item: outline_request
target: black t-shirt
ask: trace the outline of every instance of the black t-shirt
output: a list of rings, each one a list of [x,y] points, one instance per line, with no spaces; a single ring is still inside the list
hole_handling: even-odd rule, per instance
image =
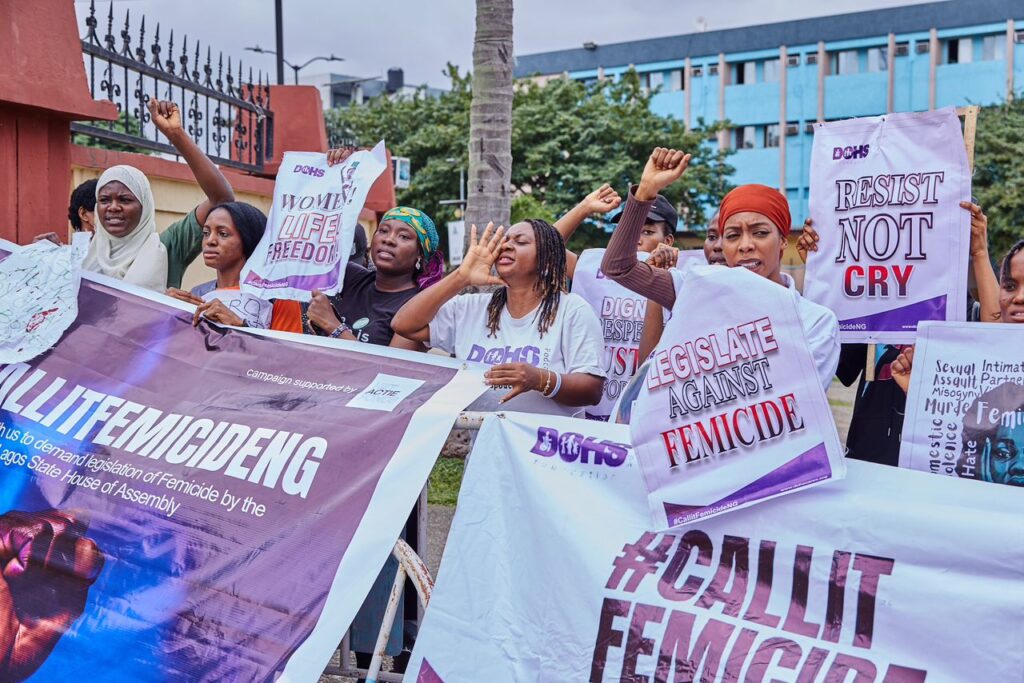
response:
[[[418,293],[419,289],[414,287],[398,292],[381,292],[375,286],[376,272],[350,262],[347,266],[341,294],[329,297],[341,322],[351,328],[358,341],[385,346],[389,345],[394,334],[391,328],[391,321],[396,312],[408,301]],[[308,304],[303,304],[303,323],[306,330],[310,329],[306,315]],[[327,335],[314,326],[313,330],[322,335]]]

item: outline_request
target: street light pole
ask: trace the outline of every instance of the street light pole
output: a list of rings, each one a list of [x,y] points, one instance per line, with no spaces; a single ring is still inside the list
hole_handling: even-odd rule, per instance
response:
[[[284,61],[283,56],[284,52],[283,41],[283,15],[282,0],[275,0],[276,38],[277,72],[277,85],[284,85]],[[297,70],[296,72],[296,84],[297,82]]]
[[[318,56],[311,59],[300,65],[295,65],[283,58],[279,52],[264,49],[257,45],[254,47],[246,47],[245,50],[263,54],[268,54],[275,55],[277,59],[280,76],[279,81],[283,85],[283,65],[286,65],[294,71],[294,81],[295,85],[299,85],[299,74],[300,70],[317,61],[344,61],[344,58],[338,57],[332,54],[329,56]]]

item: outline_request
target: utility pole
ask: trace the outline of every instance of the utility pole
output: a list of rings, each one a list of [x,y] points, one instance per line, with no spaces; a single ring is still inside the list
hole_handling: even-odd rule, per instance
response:
[[[284,85],[284,65],[283,56],[284,52],[283,45],[283,11],[282,4],[283,0],[275,0],[276,38],[277,81],[278,85]]]

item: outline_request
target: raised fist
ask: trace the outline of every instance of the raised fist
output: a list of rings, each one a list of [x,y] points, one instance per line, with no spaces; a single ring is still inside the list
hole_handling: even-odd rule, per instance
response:
[[[170,136],[173,132],[182,129],[182,125],[180,111],[178,105],[172,102],[150,99],[147,103],[147,105],[151,118],[156,127],[166,136]]]
[[[88,591],[105,564],[102,553],[93,541],[84,537],[87,527],[67,512],[48,510],[39,512],[9,512],[0,516],[0,658],[0,681],[20,682],[27,679],[41,666],[66,630],[80,617],[85,607]]]

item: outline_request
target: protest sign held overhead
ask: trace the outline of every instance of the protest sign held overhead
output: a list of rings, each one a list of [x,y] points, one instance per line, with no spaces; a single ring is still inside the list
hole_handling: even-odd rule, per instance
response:
[[[58,555],[17,581],[4,573],[15,604],[0,604],[5,619],[19,619],[25,632],[57,615],[63,628],[42,634],[48,646],[18,653],[40,680],[85,680],[96,682],[189,680],[316,681],[384,563],[460,409],[481,390],[481,380],[447,358],[355,350],[347,343],[191,325],[191,313],[158,295],[135,296],[118,285],[99,284],[85,277],[79,295],[79,318],[50,353],[29,363],[0,366],[0,534],[25,552],[44,551],[50,541],[76,550],[72,576]],[[11,675],[10,655],[0,665],[0,679],[22,680]]]
[[[1009,324],[953,323],[922,323],[915,347],[900,450],[900,466],[942,475],[1024,487],[1024,326]]]
[[[892,114],[816,125],[811,162],[810,213],[820,238],[817,252],[808,257],[804,296],[833,310],[839,318],[841,339],[845,342],[911,343],[919,320],[964,320],[971,217],[958,204],[970,199],[970,172],[959,121],[953,108],[923,113]]]
[[[830,410],[803,332],[793,291],[742,268],[697,265],[675,275],[683,280],[677,294],[673,314],[652,357],[642,389],[632,409],[631,432],[647,491],[654,528],[664,529],[748,505],[845,475],[844,459]]]
[[[641,482],[625,426],[512,413],[486,420],[470,458],[444,558],[408,671],[421,683],[556,681],[646,681],[650,683],[764,681],[914,683],[960,683],[964,681],[1019,681],[1024,673],[1024,652],[1006,645],[1006,635],[1017,633],[1024,602],[1024,536],[1017,493],[1009,488],[950,481],[900,469],[852,461],[846,480],[664,533],[651,532]]]
[[[359,214],[371,186],[387,166],[384,142],[380,141],[372,150],[357,150],[338,165],[328,166],[326,154],[307,152],[286,152],[275,183],[273,203],[264,236],[241,272],[242,291],[264,299],[278,298],[310,301],[312,290],[317,289],[327,294],[337,294],[341,288]]]

